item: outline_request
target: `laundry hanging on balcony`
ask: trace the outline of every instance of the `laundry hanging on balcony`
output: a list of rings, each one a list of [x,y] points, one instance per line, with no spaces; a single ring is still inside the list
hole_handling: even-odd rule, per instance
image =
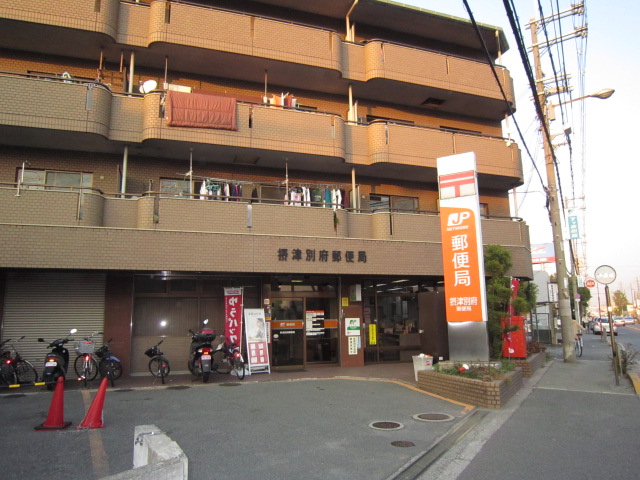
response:
[[[236,115],[236,98],[172,91],[168,91],[165,100],[165,109],[168,126],[237,130]]]

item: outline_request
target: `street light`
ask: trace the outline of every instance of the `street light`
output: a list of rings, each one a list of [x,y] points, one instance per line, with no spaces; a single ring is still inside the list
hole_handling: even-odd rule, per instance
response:
[[[606,88],[608,89],[603,89],[591,94],[583,96],[556,104],[550,105],[551,108],[571,103],[582,100],[588,98],[608,99],[615,93],[615,89]]]
[[[565,362],[575,362],[575,352],[571,340],[574,336],[571,315],[571,309],[568,284],[568,277],[564,249],[564,241],[560,206],[556,181],[556,166],[551,139],[543,134],[543,141],[547,178],[548,199],[555,254],[556,272],[556,277],[558,289],[558,302],[561,325],[563,352],[563,358]],[[537,93],[541,103],[547,107],[543,111],[542,125],[544,130],[549,131],[549,108],[589,98],[597,98],[604,99],[608,98],[614,93],[614,89],[604,89],[592,94],[583,96],[557,105],[552,105],[547,102],[543,84],[539,81]],[[538,78],[542,78],[538,55],[534,55]]]

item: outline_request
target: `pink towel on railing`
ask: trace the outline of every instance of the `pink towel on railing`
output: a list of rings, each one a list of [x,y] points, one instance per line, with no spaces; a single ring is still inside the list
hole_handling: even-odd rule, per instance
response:
[[[236,121],[236,106],[237,102],[235,98],[221,97],[217,96],[173,91],[168,91],[165,100],[165,108],[168,126],[207,128],[237,130]]]

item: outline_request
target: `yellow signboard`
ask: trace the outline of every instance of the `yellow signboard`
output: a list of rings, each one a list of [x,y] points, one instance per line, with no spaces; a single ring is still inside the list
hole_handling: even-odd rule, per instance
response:
[[[377,339],[378,341],[377,334],[377,324],[373,323],[368,325],[369,337],[369,345],[377,345]]]

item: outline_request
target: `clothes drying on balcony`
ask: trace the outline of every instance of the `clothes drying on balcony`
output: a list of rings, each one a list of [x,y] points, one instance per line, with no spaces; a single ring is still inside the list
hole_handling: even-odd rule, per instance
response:
[[[199,191],[201,200],[212,200],[235,201],[241,201],[243,193],[242,184],[238,183],[218,182],[211,180],[204,180],[202,183]]]
[[[169,90],[166,95],[165,108],[168,126],[237,130],[236,117],[236,108],[237,100],[233,98],[202,94],[179,92]]]
[[[349,208],[348,197],[343,189],[326,187],[322,188],[317,187],[311,188],[307,186],[297,186],[291,188],[285,198],[285,205],[300,206],[328,207],[334,209]]]

